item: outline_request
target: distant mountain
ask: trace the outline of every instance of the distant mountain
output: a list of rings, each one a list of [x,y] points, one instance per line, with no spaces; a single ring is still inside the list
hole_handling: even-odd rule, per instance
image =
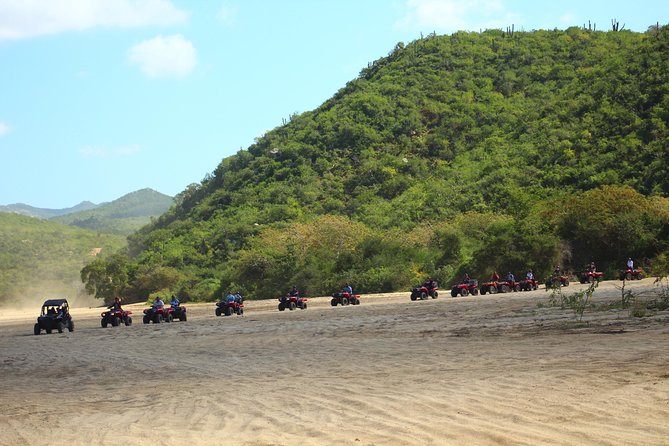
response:
[[[73,212],[51,218],[52,221],[68,225],[97,231],[122,235],[129,235],[150,222],[152,217],[157,217],[169,209],[173,203],[173,198],[149,188],[145,188],[128,194],[111,202],[102,204],[91,209]]]
[[[75,301],[85,295],[80,278],[80,270],[98,255],[105,256],[126,246],[125,236],[101,233],[64,225],[50,221],[11,213],[0,213],[0,304],[13,304],[38,305],[48,297],[64,297]]]
[[[89,201],[84,201],[73,207],[61,209],[38,208],[23,203],[19,203],[7,205],[0,205],[0,212],[14,213],[37,218],[47,219],[72,213],[94,209],[100,205],[98,205]]]

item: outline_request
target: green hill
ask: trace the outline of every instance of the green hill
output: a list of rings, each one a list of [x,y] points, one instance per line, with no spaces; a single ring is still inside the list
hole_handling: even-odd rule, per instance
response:
[[[46,296],[60,296],[72,299],[83,291],[80,275],[80,269],[98,254],[103,255],[119,250],[126,245],[125,237],[99,233],[26,216],[0,212],[0,304],[20,304],[26,302],[39,303]]]
[[[26,204],[20,203],[8,205],[0,205],[0,212],[15,213],[32,217],[47,219],[75,212],[85,211],[95,208],[99,206],[89,201],[84,201],[79,204],[70,208],[59,209],[37,208]]]
[[[178,291],[183,298],[207,298],[233,287],[253,297],[273,297],[294,283],[311,294],[329,293],[348,280],[361,291],[402,290],[429,274],[443,282],[455,279],[466,271],[481,278],[495,270],[522,273],[529,267],[544,275],[558,262],[573,271],[592,259],[611,273],[628,255],[648,264],[664,260],[669,232],[669,156],[669,28],[653,27],[646,32],[596,32],[580,29],[507,33],[496,30],[429,37],[395,47],[388,56],[375,61],[318,109],[291,117],[290,122],[259,137],[253,145],[222,161],[210,177],[177,195],[176,206],[130,238],[130,256],[119,265],[128,273],[123,293],[140,298],[162,288]]]
[[[173,198],[150,189],[148,188],[133,192],[111,202],[102,204],[93,209],[70,213],[50,219],[59,223],[102,232],[124,235],[128,235],[150,222],[152,217],[156,217],[167,211],[173,203]]]

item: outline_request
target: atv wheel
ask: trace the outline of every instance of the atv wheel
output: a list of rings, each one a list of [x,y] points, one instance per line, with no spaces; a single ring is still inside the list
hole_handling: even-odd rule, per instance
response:
[[[473,291],[472,289],[471,295],[476,296],[478,295],[478,289],[474,289]]]
[[[295,302],[290,302],[289,305],[289,310],[292,311],[296,309],[296,307],[297,307]]]
[[[427,300],[427,294],[425,292],[421,292],[420,296],[421,300]]]
[[[636,280],[642,280],[644,277],[642,273],[639,273],[636,278],[638,279]]]
[[[56,326],[58,333],[63,333],[63,331],[65,327],[63,323],[59,321]]]
[[[303,302],[300,308],[303,310],[306,310],[307,308],[307,303],[305,302]]]
[[[349,302],[348,298],[344,297],[341,298],[342,304],[342,306],[345,306],[349,304]]]
[[[632,275],[631,273],[627,273],[626,275],[625,273],[625,280],[632,280]]]
[[[171,313],[167,313],[169,314],[165,317],[165,321],[168,323],[169,323],[173,322],[173,317]]]
[[[218,306],[215,310],[215,315],[220,317],[222,313],[221,314],[221,310]]]
[[[107,328],[108,323],[107,318],[102,318],[101,321],[101,327],[103,328]]]
[[[457,289],[453,289],[451,292],[451,296],[455,298],[456,297],[458,296],[459,292]]]
[[[241,306],[238,310],[237,314],[241,316],[243,316],[244,310]],[[184,316],[185,318],[185,315]],[[185,319],[184,320],[185,322]]]
[[[187,314],[184,312],[182,312],[180,319],[180,321],[184,321],[183,322],[187,321]]]
[[[279,303],[278,306],[278,310],[280,311],[284,311],[285,309],[285,305],[283,303]]]
[[[115,316],[111,318],[111,325],[112,327],[116,327],[119,326],[120,321],[118,317]]]
[[[337,299],[333,298],[330,303],[331,303],[331,306],[336,307],[338,304]]]
[[[225,311],[225,316],[231,316],[233,314],[233,310],[231,306],[226,306]]]
[[[150,316],[144,315],[143,318],[143,323],[145,324],[149,324],[151,320],[149,317]]]
[[[153,316],[153,320],[154,324],[160,324],[162,321],[162,316],[158,313],[157,313]]]
[[[497,294],[498,291],[496,287],[494,286],[490,286],[489,289],[490,294]]]
[[[34,333],[35,335],[39,335],[41,334],[41,330],[38,322],[34,326]]]
[[[570,283],[569,280],[565,280],[563,284],[561,285],[565,287],[569,286]]]
[[[463,297],[465,297],[469,295],[469,291],[465,288],[461,288],[463,289],[460,289],[460,295]]]
[[[509,287],[506,285],[502,285],[499,290],[500,293],[506,293],[510,291]]]
[[[435,290],[432,294],[432,298],[435,299],[439,298],[438,297],[438,292],[436,291]]]
[[[417,298],[413,293],[410,297],[411,301],[416,301],[417,299]]]
[[[126,326],[131,326],[132,324],[132,317],[128,316],[127,315],[124,322]]]

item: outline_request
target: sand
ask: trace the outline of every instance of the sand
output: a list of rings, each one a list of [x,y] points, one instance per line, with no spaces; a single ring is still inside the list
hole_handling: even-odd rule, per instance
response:
[[[278,313],[274,301],[248,302],[245,316],[215,317],[213,304],[189,304],[189,321],[155,325],[141,324],[141,306],[130,306],[136,316],[133,326],[101,329],[98,309],[73,309],[75,332],[35,336],[32,327],[38,311],[0,311],[0,445],[88,444],[243,445],[669,445],[669,311],[642,318],[630,317],[629,310],[605,309],[603,303],[618,299],[617,282],[603,282],[595,294],[596,309],[589,310],[580,324],[570,310],[547,306],[549,294],[542,291],[460,298],[443,295],[437,300],[410,302],[408,293],[363,296],[361,306],[330,307],[328,298],[311,298],[308,310]],[[654,288],[651,278],[632,284],[638,293]],[[584,286],[573,284],[565,290],[574,291]]]

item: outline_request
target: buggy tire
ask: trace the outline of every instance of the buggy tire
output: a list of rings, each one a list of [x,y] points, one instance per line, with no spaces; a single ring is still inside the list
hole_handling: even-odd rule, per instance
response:
[[[63,331],[65,327],[63,323],[64,322],[58,321],[60,322],[57,322],[56,328],[58,332],[59,333],[63,333]]]
[[[73,332],[74,330],[74,322],[71,320],[70,319],[67,325],[68,332]]]
[[[39,323],[35,323],[34,326],[34,335],[40,335],[41,333],[41,329]]]

